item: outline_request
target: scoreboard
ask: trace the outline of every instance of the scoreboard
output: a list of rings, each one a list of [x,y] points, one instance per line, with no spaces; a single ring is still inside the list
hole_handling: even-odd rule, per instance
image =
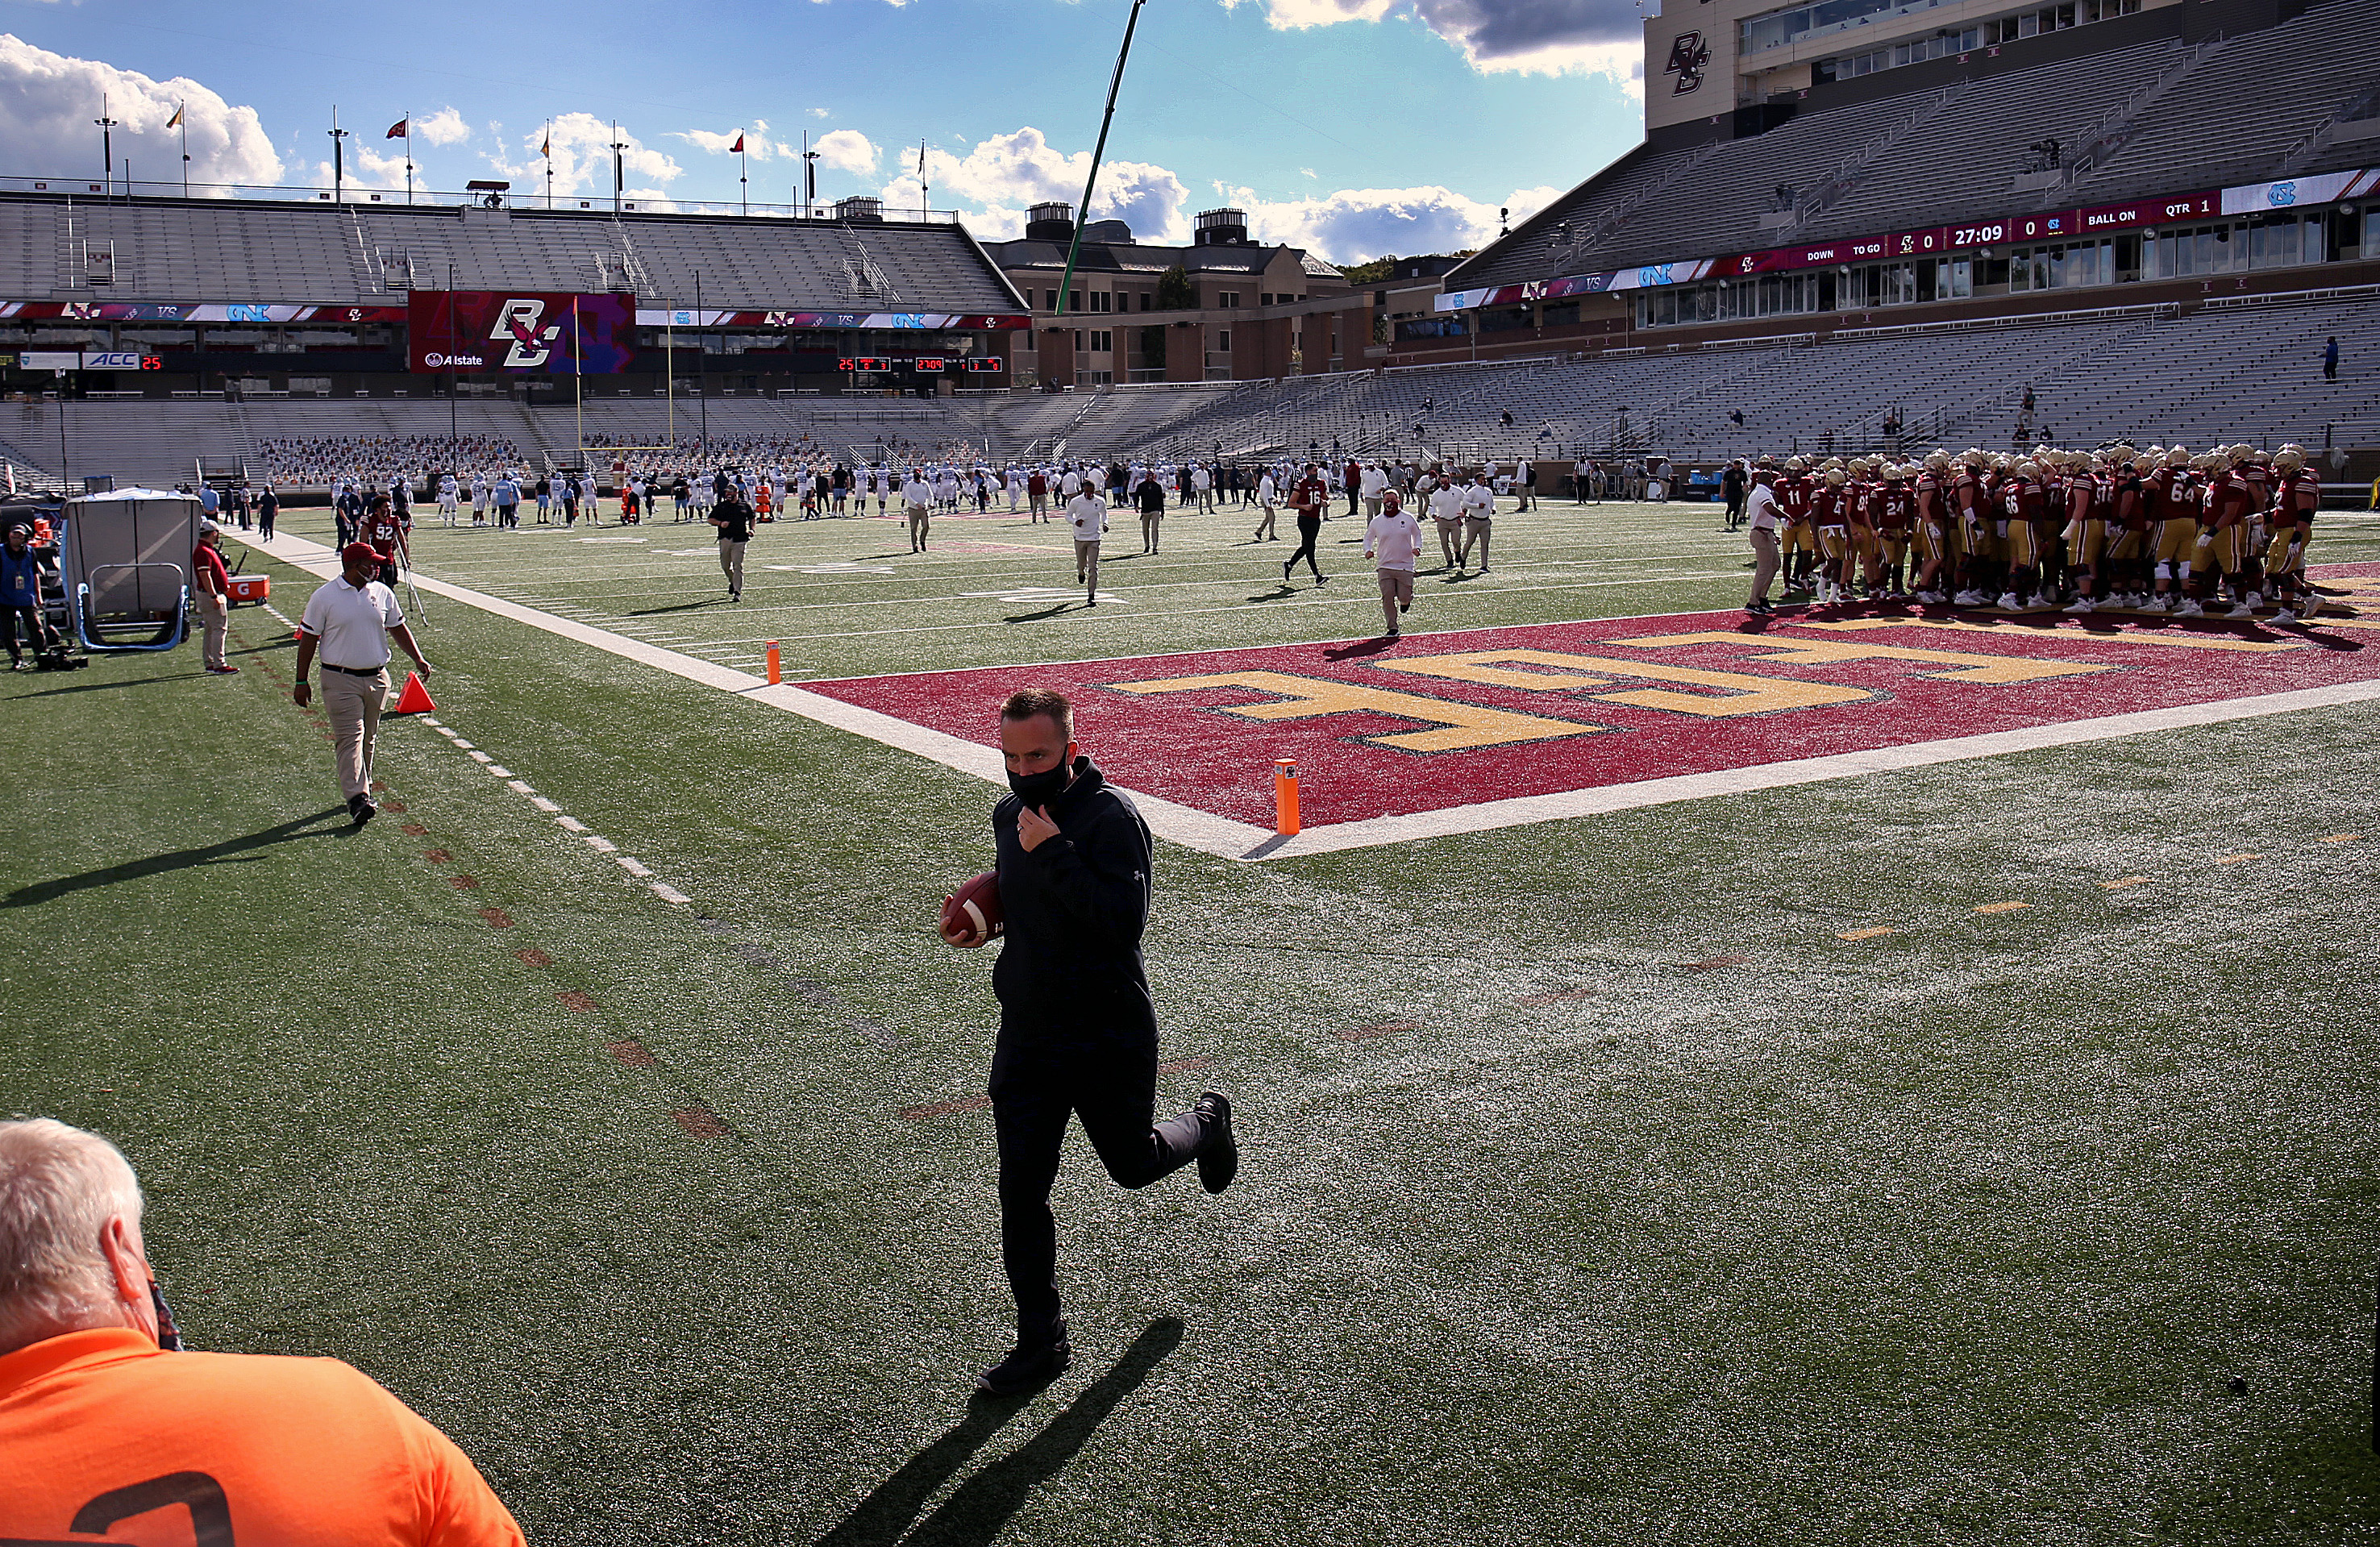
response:
[[[941,375],[954,369],[973,374],[1002,372],[1006,363],[996,357],[844,357],[837,359],[837,370],[846,374],[884,374],[906,369],[920,376]]]

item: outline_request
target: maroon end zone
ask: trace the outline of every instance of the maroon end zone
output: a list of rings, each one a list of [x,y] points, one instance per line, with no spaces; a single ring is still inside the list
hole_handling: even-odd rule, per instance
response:
[[[1082,737],[1118,785],[1266,830],[1274,816],[1273,760],[1296,759],[1308,828],[1551,794],[2380,680],[2380,563],[2318,570],[2358,612],[2307,630],[2141,618],[1797,617],[1755,629],[1738,611],[1577,622],[1351,643],[1304,645],[809,683],[806,690],[972,742],[989,741],[998,701],[1024,684],[1057,685],[1077,701]]]

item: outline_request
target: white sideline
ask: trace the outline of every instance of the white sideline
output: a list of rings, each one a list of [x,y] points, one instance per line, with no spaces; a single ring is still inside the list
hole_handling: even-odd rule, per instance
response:
[[[765,678],[417,574],[410,578],[418,588],[669,673],[908,752],[1001,786],[1006,778],[995,749],[783,683],[770,685]],[[1130,792],[1152,829],[1175,841],[1222,857],[1241,857],[1275,836],[1264,828],[1219,817],[1137,791]],[[326,580],[341,573],[334,551],[327,546],[282,534],[267,541],[253,534],[233,533],[245,543]]]
[[[1129,791],[1153,832],[1189,848],[1226,859],[1257,860],[1293,857],[1508,828],[1746,792],[1779,788],[2380,699],[2380,681],[2265,695],[1649,780],[1480,803],[1449,809],[1309,828],[1293,839],[1135,791]],[[529,626],[908,752],[999,785],[1006,781],[993,748],[784,683],[771,686],[764,678],[451,584],[415,575],[416,586]],[[339,573],[334,550],[303,538],[229,533],[277,558],[326,579]]]

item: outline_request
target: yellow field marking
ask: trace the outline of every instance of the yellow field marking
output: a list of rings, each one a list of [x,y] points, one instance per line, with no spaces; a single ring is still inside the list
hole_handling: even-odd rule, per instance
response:
[[[2319,841],[2326,843],[2342,843],[2361,840],[2362,835],[2358,833],[2340,833],[2324,837]]]
[[[2081,629],[2043,628],[2006,621],[1976,622],[1945,619],[1882,618],[1821,622],[1795,621],[1791,626],[1840,632],[1862,632],[1899,628],[1921,628],[1943,631],[2021,635],[2055,640],[2099,640],[2112,637],[2126,643],[2143,643],[2240,653],[2269,653],[2307,648],[2301,641],[2249,641],[2222,635],[2169,630],[2129,630],[2113,636]]]
[[[1913,671],[1914,675],[1931,679],[2002,685],[2105,672],[2116,669],[2107,664],[1948,651],[1842,641],[1743,635],[1728,630],[1621,639],[1611,642],[1642,648],[1659,648],[1703,644],[1726,645],[1759,651],[1758,661],[1786,664],[1831,664],[1879,659],[1906,661],[1933,669]]]
[[[1977,906],[1973,911],[1980,914],[1996,914],[2028,909],[2032,904],[2019,900],[2011,900]]]
[[[1670,682],[1721,691],[1731,696],[1717,697],[1664,689],[1598,691],[1585,695],[1596,701],[1718,718],[1870,701],[1875,695],[1861,688],[1533,649],[1508,649],[1468,652],[1375,661],[1376,669],[1541,692],[1614,688],[1614,678]],[[1505,662],[1558,670],[1516,671]]]
[[[1361,741],[1424,754],[1500,745],[1610,731],[1611,727],[1536,717],[1462,702],[1399,693],[1369,685],[1259,671],[1248,671],[1200,676],[1108,684],[1120,691],[1145,695],[1230,688],[1278,695],[1264,703],[1216,706],[1218,712],[1256,720],[1300,719],[1341,714],[1364,714],[1417,721],[1435,729],[1367,734]]]
[[[2217,859],[2215,863],[2223,865],[2236,864],[2264,858],[2263,854],[2257,853],[2244,852],[2225,856]]]
[[[1863,929],[1840,933],[1836,937],[1847,941],[1855,941],[1868,939],[1890,935],[1896,932],[1892,926],[1875,926]]]
[[[2099,883],[2104,889],[2111,891],[2128,888],[2139,885],[2147,884],[2149,878],[2141,876],[2131,876],[2111,880],[2106,880]]]

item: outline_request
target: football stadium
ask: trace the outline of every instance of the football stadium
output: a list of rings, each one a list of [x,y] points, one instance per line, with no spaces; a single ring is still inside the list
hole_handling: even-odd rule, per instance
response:
[[[2380,930],[2380,0],[1670,1],[1645,11],[1642,140],[1475,250],[1366,278],[1220,202],[1184,245],[1045,201],[1014,238],[871,197],[753,209],[515,188],[203,190],[0,171],[0,586],[7,589],[5,1112],[103,1136],[139,1175],[128,1238],[102,1234],[98,1323],[28,1320],[39,1271],[0,1263],[1,1541],[294,1541],[230,1478],[304,1472],[327,1500],[372,1426],[253,1429],[177,1384],[171,1444],[78,1448],[34,1404],[72,1338],[181,1339],[188,1353],[342,1360],[451,1441],[532,1543],[2341,1543],[2380,1541],[2374,1414]],[[52,1126],[0,1126],[0,1254],[27,1251],[51,1176],[116,1176]]]

